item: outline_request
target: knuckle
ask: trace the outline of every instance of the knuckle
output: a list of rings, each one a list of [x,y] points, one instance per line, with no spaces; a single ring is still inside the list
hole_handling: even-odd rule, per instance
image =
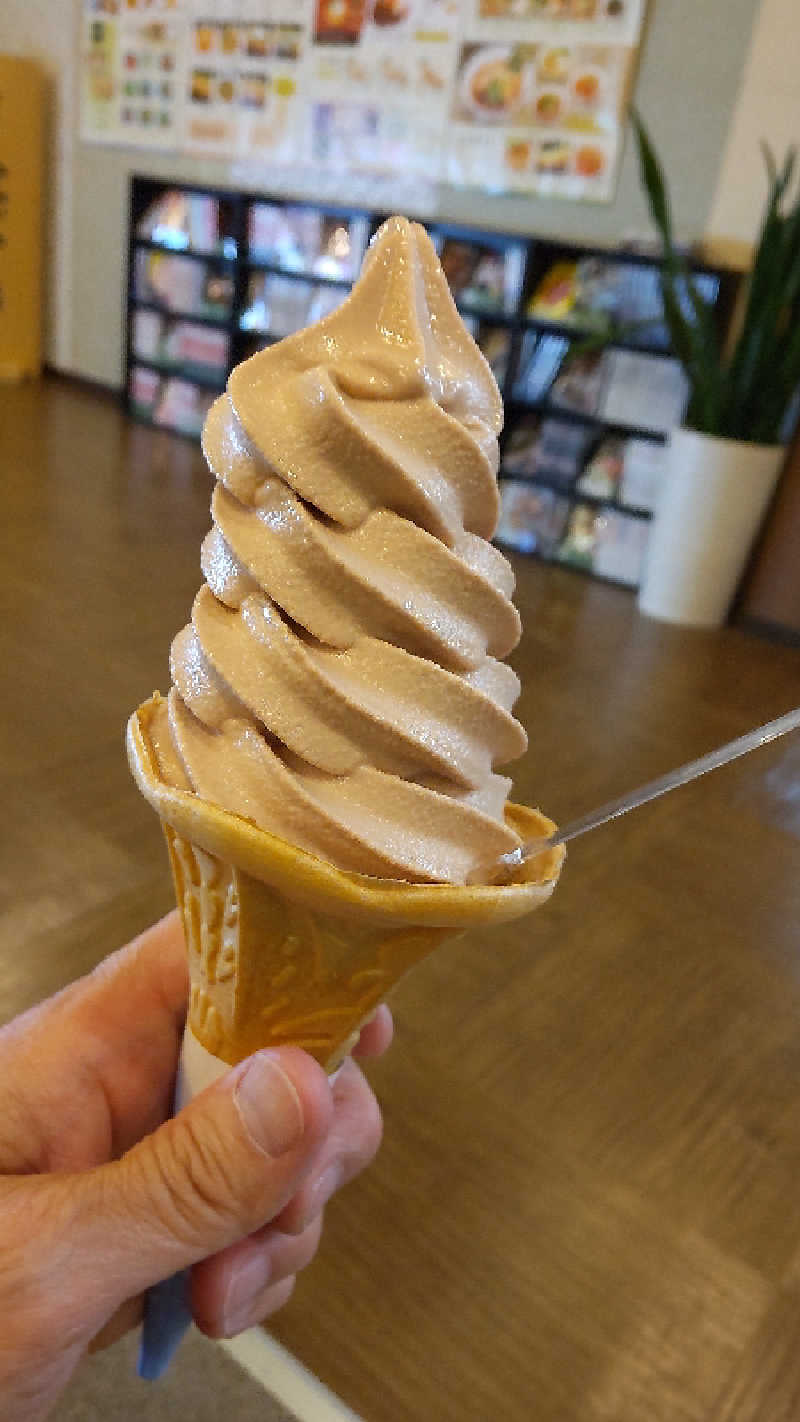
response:
[[[169,1129],[156,1132],[152,1139],[152,1148],[138,1157],[138,1163],[150,1176],[148,1192],[160,1219],[179,1242],[191,1245],[207,1225],[218,1224],[228,1218],[233,1222],[241,1212],[242,1185],[235,1175],[229,1157],[217,1135],[205,1125],[202,1131],[189,1116],[184,1120],[171,1123]]]

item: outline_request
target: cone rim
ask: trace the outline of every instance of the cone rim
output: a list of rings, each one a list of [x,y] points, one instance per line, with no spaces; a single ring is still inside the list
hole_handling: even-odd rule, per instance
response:
[[[139,790],[163,822],[188,841],[296,900],[341,916],[357,911],[382,919],[434,926],[459,926],[518,918],[544,902],[554,891],[566,853],[560,845],[522,867],[522,877],[503,885],[419,884],[344,871],[233,813],[224,810],[191,792],[168,785],[161,776],[147,727],[164,699],[157,691],[130,716],[125,736],[130,767]],[[556,824],[538,810],[510,803],[506,807],[506,821],[521,837],[547,836],[555,830]]]

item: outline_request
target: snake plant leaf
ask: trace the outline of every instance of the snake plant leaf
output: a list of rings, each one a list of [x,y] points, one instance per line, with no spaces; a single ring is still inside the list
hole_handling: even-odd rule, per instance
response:
[[[675,353],[683,366],[691,389],[686,419],[691,427],[709,433],[761,443],[777,442],[782,438],[788,413],[794,407],[800,382],[800,197],[787,212],[783,209],[798,164],[797,148],[789,148],[780,167],[767,143],[761,144],[767,176],[768,193],[739,332],[731,356],[724,356],[713,306],[705,300],[674,241],[671,203],[665,173],[640,115],[632,109],[631,118],[637,142],[642,183],[663,247],[661,283],[665,317]]]

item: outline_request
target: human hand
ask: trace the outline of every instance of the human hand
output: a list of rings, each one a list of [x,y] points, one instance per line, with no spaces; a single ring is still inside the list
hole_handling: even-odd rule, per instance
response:
[[[310,1057],[295,1047],[257,1053],[199,1095],[174,1120],[169,1118],[188,990],[185,948],[175,912],[100,965],[92,974],[0,1030],[0,1420],[34,1422],[45,1417],[88,1348],[112,1341],[141,1318],[144,1290],[190,1265],[192,1309],[200,1329],[212,1336],[231,1336],[263,1319],[288,1300],[296,1274],[316,1253],[326,1199],[370,1162],[380,1142],[381,1120],[376,1100],[355,1062],[348,1059],[333,1085]],[[378,1056],[392,1040],[391,1016],[384,1006],[363,1031],[355,1055]]]

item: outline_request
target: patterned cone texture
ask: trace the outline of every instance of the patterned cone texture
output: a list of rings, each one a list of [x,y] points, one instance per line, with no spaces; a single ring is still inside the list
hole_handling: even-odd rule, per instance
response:
[[[300,1045],[331,1072],[353,1046],[362,1025],[405,972],[442,942],[473,926],[516,919],[547,900],[555,887],[564,855],[562,847],[548,852],[523,871],[532,877],[504,886],[415,885],[346,873],[161,779],[147,724],[161,700],[157,693],[130,718],[127,740],[129,760],[138,787],[162,819],[189,956],[191,988],[189,1026],[206,1050],[232,1065],[259,1049],[284,1044]],[[509,805],[508,818],[524,837],[549,834],[555,826],[537,811]]]

